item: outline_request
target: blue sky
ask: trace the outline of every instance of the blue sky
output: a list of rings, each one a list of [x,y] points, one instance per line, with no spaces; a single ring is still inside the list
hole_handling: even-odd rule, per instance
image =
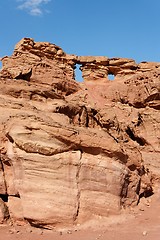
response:
[[[63,48],[65,52],[80,55],[102,55],[110,57],[121,57],[134,58],[137,62],[144,61],[160,61],[160,0],[80,0],[1,0],[0,9],[0,18],[1,22],[0,33],[0,57],[11,54],[16,43],[23,37],[31,37],[38,41],[45,41],[54,43]]]

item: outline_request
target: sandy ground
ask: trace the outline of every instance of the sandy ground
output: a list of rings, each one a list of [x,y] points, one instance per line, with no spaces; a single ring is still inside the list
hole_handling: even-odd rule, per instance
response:
[[[138,207],[134,208],[131,215],[126,214],[119,217],[116,217],[109,220],[111,222],[105,222],[102,220],[90,223],[90,226],[88,225],[81,226],[81,230],[77,228],[74,230],[60,230],[56,232],[39,229],[33,228],[29,226],[0,226],[0,240],[62,240],[77,240],[81,239],[88,240],[133,240],[139,240],[143,239],[148,240],[160,240],[160,195],[154,195],[147,199],[143,199]]]

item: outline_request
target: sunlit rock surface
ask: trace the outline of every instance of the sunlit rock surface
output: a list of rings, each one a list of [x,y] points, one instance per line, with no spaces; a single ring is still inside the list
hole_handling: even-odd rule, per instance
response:
[[[52,228],[59,226],[72,226],[99,217],[107,218],[108,216],[120,214],[122,210],[137,205],[142,197],[148,197],[153,194],[155,184],[159,181],[160,169],[160,63],[152,63],[144,62],[137,64],[134,60],[123,58],[116,58],[68,55],[59,47],[54,44],[40,42],[36,42],[32,39],[24,38],[16,46],[12,56],[2,58],[3,67],[0,73],[1,84],[0,93],[0,109],[1,113],[0,124],[0,137],[1,141],[0,148],[1,157],[0,162],[0,222],[9,221],[23,223],[28,222],[34,226]],[[75,80],[75,71],[76,64],[81,65],[82,75],[85,81],[80,83]],[[112,82],[108,77],[110,73],[116,78]]]

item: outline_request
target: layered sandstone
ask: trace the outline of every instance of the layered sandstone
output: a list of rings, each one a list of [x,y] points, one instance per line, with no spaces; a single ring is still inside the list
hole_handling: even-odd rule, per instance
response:
[[[9,219],[14,222],[22,223],[28,222],[34,226],[52,228],[56,226],[72,226],[99,217],[106,217],[121,213],[121,210],[138,204],[142,197],[149,197],[155,191],[155,184],[159,181],[160,165],[159,159],[160,155],[160,64],[143,62],[137,65],[134,60],[122,58],[92,57],[68,55],[59,47],[53,44],[41,42],[37,43],[32,39],[24,38],[16,46],[12,56],[2,58],[3,67],[0,73],[1,82],[0,95],[0,107],[1,115],[0,124],[1,132],[0,136],[1,142],[0,149],[1,153],[0,170],[0,221],[3,222]],[[80,64],[84,81],[83,83],[77,83],[74,71],[76,64]],[[108,74],[112,74],[116,77],[114,81],[108,80]]]

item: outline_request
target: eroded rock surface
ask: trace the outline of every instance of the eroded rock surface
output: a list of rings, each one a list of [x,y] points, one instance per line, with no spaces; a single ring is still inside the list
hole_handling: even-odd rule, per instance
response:
[[[0,73],[1,82],[0,95],[0,109],[1,113],[0,124],[1,132],[0,137],[1,141],[0,150],[1,155],[0,164],[0,221],[3,222],[10,218],[12,222],[28,222],[34,226],[52,228],[59,226],[72,226],[99,217],[107,217],[111,215],[120,214],[122,209],[137,205],[142,197],[148,197],[153,194],[155,184],[159,181],[160,169],[160,63],[151,63],[143,62],[137,65],[134,60],[122,58],[93,57],[69,55],[56,45],[48,43],[37,43],[32,39],[24,38],[16,46],[12,56],[2,58],[3,67]],[[76,64],[80,64],[84,80],[83,84],[76,82],[74,71]],[[108,74],[112,74],[116,77],[114,81],[108,80]]]

